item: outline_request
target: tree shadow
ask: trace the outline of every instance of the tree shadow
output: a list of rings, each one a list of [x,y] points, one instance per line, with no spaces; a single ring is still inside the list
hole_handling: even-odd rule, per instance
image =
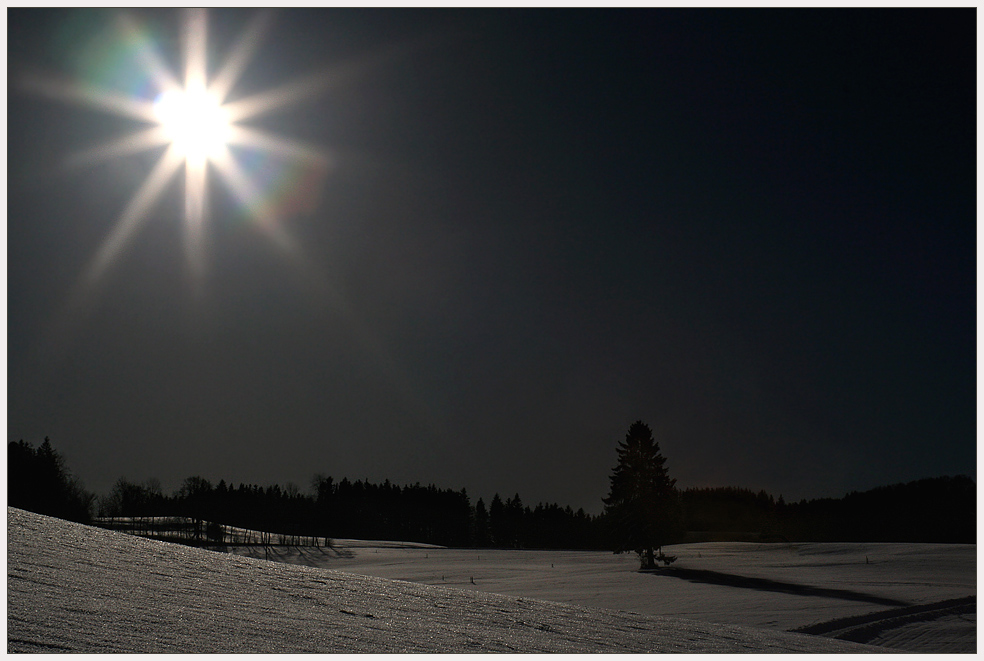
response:
[[[334,553],[335,557],[343,559],[350,559],[356,556],[355,552],[349,549],[331,546],[326,550],[321,551],[326,555],[328,555],[328,551]]]
[[[668,567],[652,573],[664,576],[671,576],[697,583],[704,583],[763,591],[784,593],[802,596],[815,596],[870,603],[887,606],[909,606],[909,603],[893,599],[881,597],[847,589],[829,588],[779,581],[770,579],[749,577],[708,570]]]
[[[270,545],[249,545],[237,547],[245,551],[242,555],[290,564],[302,564],[315,567],[323,567],[325,561],[332,558],[341,559],[350,559],[355,557],[355,552],[345,548],[317,546],[296,546],[272,544]],[[291,559],[297,559],[296,563]]]
[[[355,557],[355,553],[348,549],[340,549],[336,547],[299,547],[294,547],[300,557],[306,561],[312,566],[320,566],[319,560],[333,556],[337,558],[344,559],[349,559]]]

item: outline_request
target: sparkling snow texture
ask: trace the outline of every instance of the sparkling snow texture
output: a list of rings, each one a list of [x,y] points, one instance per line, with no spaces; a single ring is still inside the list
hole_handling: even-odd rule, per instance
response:
[[[885,651],[877,648],[815,636],[577,606],[457,589],[396,581],[223,554],[127,536],[8,508],[8,652],[269,652],[446,652],[785,652],[792,653]]]
[[[232,547],[235,553],[380,577],[602,608],[785,631],[809,627],[821,630],[825,635],[912,652],[976,652],[976,545],[885,543],[762,543],[724,542],[674,545],[667,551],[679,559],[669,568],[649,573],[638,572],[635,555],[585,551],[412,548],[383,543],[336,540],[333,549]]]

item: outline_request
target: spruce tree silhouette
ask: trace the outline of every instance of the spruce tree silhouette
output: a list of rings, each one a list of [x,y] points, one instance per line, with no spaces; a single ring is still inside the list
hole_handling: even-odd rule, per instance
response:
[[[474,521],[473,542],[476,547],[484,547],[489,546],[491,542],[489,524],[489,515],[485,505],[483,499],[479,498],[475,506],[473,521]]]
[[[649,427],[640,420],[630,426],[624,442],[620,442],[617,448],[618,462],[610,478],[611,485],[608,497],[603,500],[610,528],[610,542],[615,553],[634,551],[639,555],[643,569],[655,569],[657,559],[667,564],[676,559],[662,554],[661,546],[675,541],[682,534],[682,519],[675,489],[675,480],[670,478],[664,465],[665,461]]]
[[[496,547],[503,547],[507,546],[507,537],[505,507],[501,498],[498,493],[495,493],[489,507],[489,525],[492,545]]]
[[[86,491],[80,481],[68,470],[62,457],[52,446],[49,438],[45,437],[43,443],[36,449],[22,440],[8,444],[8,505],[51,516],[86,523],[91,519],[94,496]]]

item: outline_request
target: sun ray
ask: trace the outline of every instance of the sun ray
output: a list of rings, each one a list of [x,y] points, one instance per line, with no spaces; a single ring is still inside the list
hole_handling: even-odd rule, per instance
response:
[[[115,261],[134,233],[140,226],[151,206],[159,198],[165,187],[180,167],[182,160],[175,147],[170,147],[160,158],[141,186],[134,194],[109,235],[84,273],[81,282],[86,292],[91,291],[97,284],[107,269]]]
[[[372,69],[406,56],[423,44],[427,44],[431,37],[423,37],[410,42],[401,42],[382,48],[371,54],[297,78],[278,87],[227,104],[223,107],[228,111],[230,123],[258,117],[323,93],[331,87],[336,87],[348,81],[365,74]]]
[[[212,137],[203,133],[221,130],[221,126],[210,124],[210,119],[205,116],[212,110],[206,92],[207,60],[207,17],[204,9],[187,9],[185,13],[184,35],[185,51],[185,72],[184,89],[179,94],[178,108],[172,108],[171,118],[161,118],[166,128],[172,132],[173,144],[182,150],[185,162],[185,212],[184,217],[185,249],[189,272],[196,293],[200,293],[204,275],[205,251],[205,231],[208,149],[204,144]]]
[[[184,33],[185,45],[185,74],[184,87],[185,91],[197,93],[205,91],[206,87],[207,19],[205,9],[186,9]]]
[[[190,278],[197,294],[201,294],[201,286],[204,280],[205,256],[205,222],[207,202],[207,189],[206,170],[207,166],[204,161],[194,162],[186,159],[185,167],[186,173],[185,212],[185,248]]]
[[[303,254],[300,246],[281,224],[277,222],[277,211],[269,202],[261,201],[258,205],[253,202],[260,196],[257,187],[249,178],[228,148],[222,153],[213,160],[216,169],[238,202],[245,208],[249,209],[257,225],[280,250],[292,258],[295,265],[301,264],[300,269],[305,272],[310,282],[322,282],[327,280],[313,266]]]
[[[253,204],[253,200],[259,197],[257,188],[232,154],[228,147],[213,160],[216,170],[234,196],[244,208],[251,209],[256,225],[287,258],[288,263],[300,274],[307,285],[318,292],[318,298],[328,304],[331,309],[346,313],[346,319],[351,316],[348,312],[348,307],[338,291],[329,286],[330,279],[305,254],[302,247],[277,219],[276,211],[269,203]]]
[[[249,178],[230,151],[226,148],[223,153],[213,160],[216,170],[240,205],[249,210],[255,221],[255,225],[285,254],[290,258],[290,262],[304,275],[308,283],[323,283],[328,281],[324,276],[303,253],[300,245],[278,221],[277,209],[267,201],[262,200],[257,204],[255,200],[261,197],[256,186]]]
[[[249,97],[225,104],[230,122],[238,122],[247,119],[252,119],[317,95],[324,91],[332,80],[332,76],[327,72],[319,72],[293,81],[274,89],[259,93]]]
[[[154,49],[150,47],[138,49],[137,54],[138,59],[151,78],[159,91],[179,88],[180,84],[173,73]],[[120,31],[127,40],[135,41],[141,33],[140,29],[135,19],[128,12],[121,12],[117,17],[117,24]]]
[[[117,24],[119,36],[141,70],[140,94],[157,93],[153,100],[74,82],[39,77],[24,81],[28,90],[55,100],[87,106],[146,123],[152,126],[76,154],[67,160],[72,165],[100,163],[117,156],[126,156],[170,142],[72,287],[64,313],[52,330],[67,342],[72,327],[89,308],[87,304],[137,234],[152,209],[182,166],[185,170],[183,231],[186,266],[195,293],[200,298],[204,288],[209,223],[208,174],[211,165],[252,222],[249,226],[263,233],[312,295],[315,309],[327,318],[344,320],[367,354],[415,409],[426,413],[428,403],[418,396],[413,384],[377,328],[360,315],[322,263],[314,261],[283,220],[291,214],[316,208],[317,190],[332,161],[329,155],[315,147],[235,123],[265,115],[308,99],[406,51],[406,45],[385,49],[344,65],[321,70],[266,91],[224,104],[255,54],[272,21],[270,12],[255,15],[210,83],[207,64],[207,16],[205,10],[186,10],[182,27],[183,77],[172,72],[144,31],[129,14],[120,14]],[[228,145],[244,148],[234,152]]]
[[[80,105],[85,105],[126,117],[151,123],[155,122],[153,104],[149,101],[137,98],[121,93],[103,90],[72,81],[58,80],[53,78],[31,77],[23,80],[22,85],[26,90],[55,100],[73,102]]]
[[[233,196],[244,208],[249,209],[258,227],[288,258],[289,263],[302,275],[307,284],[318,291],[322,300],[330,301],[333,309],[342,310],[345,306],[344,301],[336,290],[327,285],[330,281],[326,274],[307,257],[301,245],[278,220],[277,210],[265,200],[256,205],[254,201],[261,196],[258,188],[227,147],[212,161],[217,172],[231,192]]]
[[[272,22],[273,11],[263,10],[254,16],[249,25],[234,47],[223,66],[209,85],[208,92],[220,102],[224,102],[233,87],[239,79],[270,26]]]
[[[330,159],[326,154],[296,141],[289,140],[257,129],[236,125],[231,125],[226,140],[227,144],[258,148],[281,156],[301,159],[324,166],[328,166]]]
[[[227,147],[225,147],[213,160],[217,172],[222,178],[235,199],[244,208],[253,208],[252,215],[264,226],[268,224],[268,219],[273,216],[266,206],[257,208],[251,204],[256,197],[258,192],[255,187]]]
[[[65,167],[72,168],[87,165],[95,165],[114,158],[142,152],[152,148],[167,144],[171,141],[164,128],[159,125],[139,132],[126,135],[100,146],[79,152],[68,157],[65,161]]]
[[[91,107],[152,125],[66,157],[65,167],[97,164],[164,145],[169,145],[135,193],[75,285],[69,307],[80,307],[131,243],[151,208],[182,165],[185,171],[183,229],[187,273],[199,293],[204,279],[208,236],[208,170],[213,167],[258,229],[313,281],[322,279],[280,219],[308,208],[316,198],[315,190],[330,162],[328,155],[313,146],[233,123],[269,113],[325,91],[329,83],[354,68],[335,69],[331,76],[323,70],[273,89],[222,106],[243,74],[272,23],[273,12],[262,12],[253,17],[241,34],[212,81],[208,80],[208,17],[204,9],[184,10],[181,31],[182,75],[175,75],[131,13],[120,12],[116,19],[117,34],[143,73],[139,96],[97,87],[82,82],[37,76],[23,81],[28,91],[56,100]],[[236,160],[240,156],[263,170],[250,173]],[[237,145],[251,152],[233,153],[226,145]],[[155,89],[157,97],[152,101],[142,96]]]

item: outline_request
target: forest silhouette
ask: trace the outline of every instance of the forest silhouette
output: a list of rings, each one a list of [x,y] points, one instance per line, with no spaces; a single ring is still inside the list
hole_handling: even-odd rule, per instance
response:
[[[70,473],[61,455],[52,446],[47,436],[37,449],[22,440],[8,443],[7,490],[7,504],[11,506],[59,518],[86,523],[90,521],[95,500],[95,496],[86,491],[81,482]]]
[[[188,477],[172,495],[165,494],[156,479],[139,484],[120,478],[109,494],[99,499],[86,491],[47,438],[37,450],[23,441],[8,443],[8,505],[69,520],[91,522],[93,515],[123,517],[177,516],[282,535],[418,542],[454,547],[611,549],[611,522],[606,514],[594,515],[557,504],[524,505],[519,493],[504,499],[497,493],[487,505],[481,497],[473,503],[465,489],[455,490],[417,484],[399,486],[386,480],[381,484],[315,475],[308,494],[292,486],[215,483],[198,476]],[[769,494],[736,487],[678,489],[683,531],[672,542],[728,540],[760,541],[976,543],[976,485],[969,476],[931,478],[851,493],[841,498],[824,498],[788,503]]]

